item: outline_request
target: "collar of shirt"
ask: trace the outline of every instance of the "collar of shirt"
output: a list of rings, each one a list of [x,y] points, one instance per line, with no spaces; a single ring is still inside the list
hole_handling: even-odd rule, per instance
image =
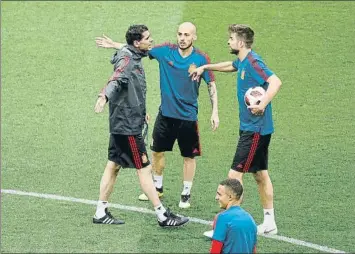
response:
[[[142,51],[132,45],[128,45],[126,46],[133,54],[133,58],[142,58],[148,56],[148,51]]]

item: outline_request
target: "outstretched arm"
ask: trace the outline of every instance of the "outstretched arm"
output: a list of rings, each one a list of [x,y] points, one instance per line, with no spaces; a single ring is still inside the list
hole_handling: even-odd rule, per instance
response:
[[[224,72],[233,72],[237,70],[233,67],[233,63],[232,61],[228,61],[226,62],[222,62],[214,64],[209,64],[202,66],[204,70],[208,70]]]
[[[212,130],[214,131],[218,128],[219,124],[218,107],[217,90],[216,85],[214,81],[208,83],[208,90],[212,107],[211,124]]]
[[[189,76],[192,76],[192,80],[199,80],[200,78],[200,77],[205,70],[217,71],[224,72],[234,72],[238,70],[233,67],[233,63],[232,61],[228,61],[226,62],[222,62],[214,64],[207,64],[199,67],[192,71]]]
[[[103,34],[103,37],[96,37],[95,40],[97,47],[108,48],[112,48],[121,49],[121,48],[126,45],[122,43],[115,42],[110,38]]]

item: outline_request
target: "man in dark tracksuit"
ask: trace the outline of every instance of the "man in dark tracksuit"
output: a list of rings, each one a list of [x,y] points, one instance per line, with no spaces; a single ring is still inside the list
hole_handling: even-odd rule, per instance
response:
[[[142,66],[141,59],[146,56],[148,51],[152,46],[153,39],[151,38],[147,27],[143,25],[134,25],[129,27],[126,36],[127,45],[120,50],[116,52],[111,61],[114,66],[114,72],[108,83],[101,92],[95,106],[95,112],[102,112],[107,101],[109,102],[109,116],[110,136],[108,152],[108,161],[100,185],[100,195],[95,215],[93,219],[93,223],[100,224],[124,224],[122,220],[114,218],[108,210],[108,199],[113,190],[113,186],[116,180],[118,172],[121,167],[136,168],[142,190],[146,193],[153,205],[157,216],[159,225],[163,227],[173,227],[180,226],[188,222],[188,218],[176,216],[163,206],[159,198],[154,185],[151,172],[152,168],[148,158],[146,149],[142,135],[142,131],[146,114],[146,87],[145,74]]]

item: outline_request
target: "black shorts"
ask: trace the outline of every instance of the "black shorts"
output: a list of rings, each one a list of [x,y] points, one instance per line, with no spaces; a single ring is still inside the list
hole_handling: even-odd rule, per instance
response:
[[[240,131],[239,134],[240,135],[231,169],[235,170],[239,172],[248,173],[246,172],[256,173],[257,171],[264,170],[268,169],[268,148],[271,138],[271,134],[267,135],[260,135],[260,133],[249,131]]]
[[[150,164],[147,153],[143,138],[141,134],[137,135],[131,135],[131,136],[115,134],[110,134],[110,137],[108,151],[108,160],[112,161],[118,164],[124,168],[133,168],[140,169],[145,167]],[[142,156],[146,155],[147,161],[143,162]]]
[[[158,115],[156,119],[153,131],[152,140],[151,150],[155,152],[159,152],[172,151],[175,140],[177,139],[180,150],[181,156],[186,157],[193,158],[201,155],[201,150],[199,138],[198,123],[197,121],[191,121],[172,118],[163,116],[159,110]]]

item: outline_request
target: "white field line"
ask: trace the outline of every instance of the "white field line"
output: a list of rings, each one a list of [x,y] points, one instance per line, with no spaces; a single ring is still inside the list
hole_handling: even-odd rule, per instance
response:
[[[92,200],[61,196],[57,195],[40,193],[31,192],[27,192],[16,190],[2,189],[1,192],[2,193],[17,195],[26,196],[36,197],[40,198],[73,202],[94,205],[97,205],[97,201]],[[317,250],[324,252],[333,253],[346,253],[346,252],[328,247],[315,244],[300,240],[283,236],[277,235],[261,235],[264,237],[286,242],[296,245],[302,246]],[[131,206],[127,206],[118,204],[111,204],[108,206],[123,210],[130,211],[149,214],[155,214],[155,212],[149,209]],[[190,221],[193,222],[202,224],[207,225],[212,225],[212,221],[209,221],[197,218],[189,217]]]

